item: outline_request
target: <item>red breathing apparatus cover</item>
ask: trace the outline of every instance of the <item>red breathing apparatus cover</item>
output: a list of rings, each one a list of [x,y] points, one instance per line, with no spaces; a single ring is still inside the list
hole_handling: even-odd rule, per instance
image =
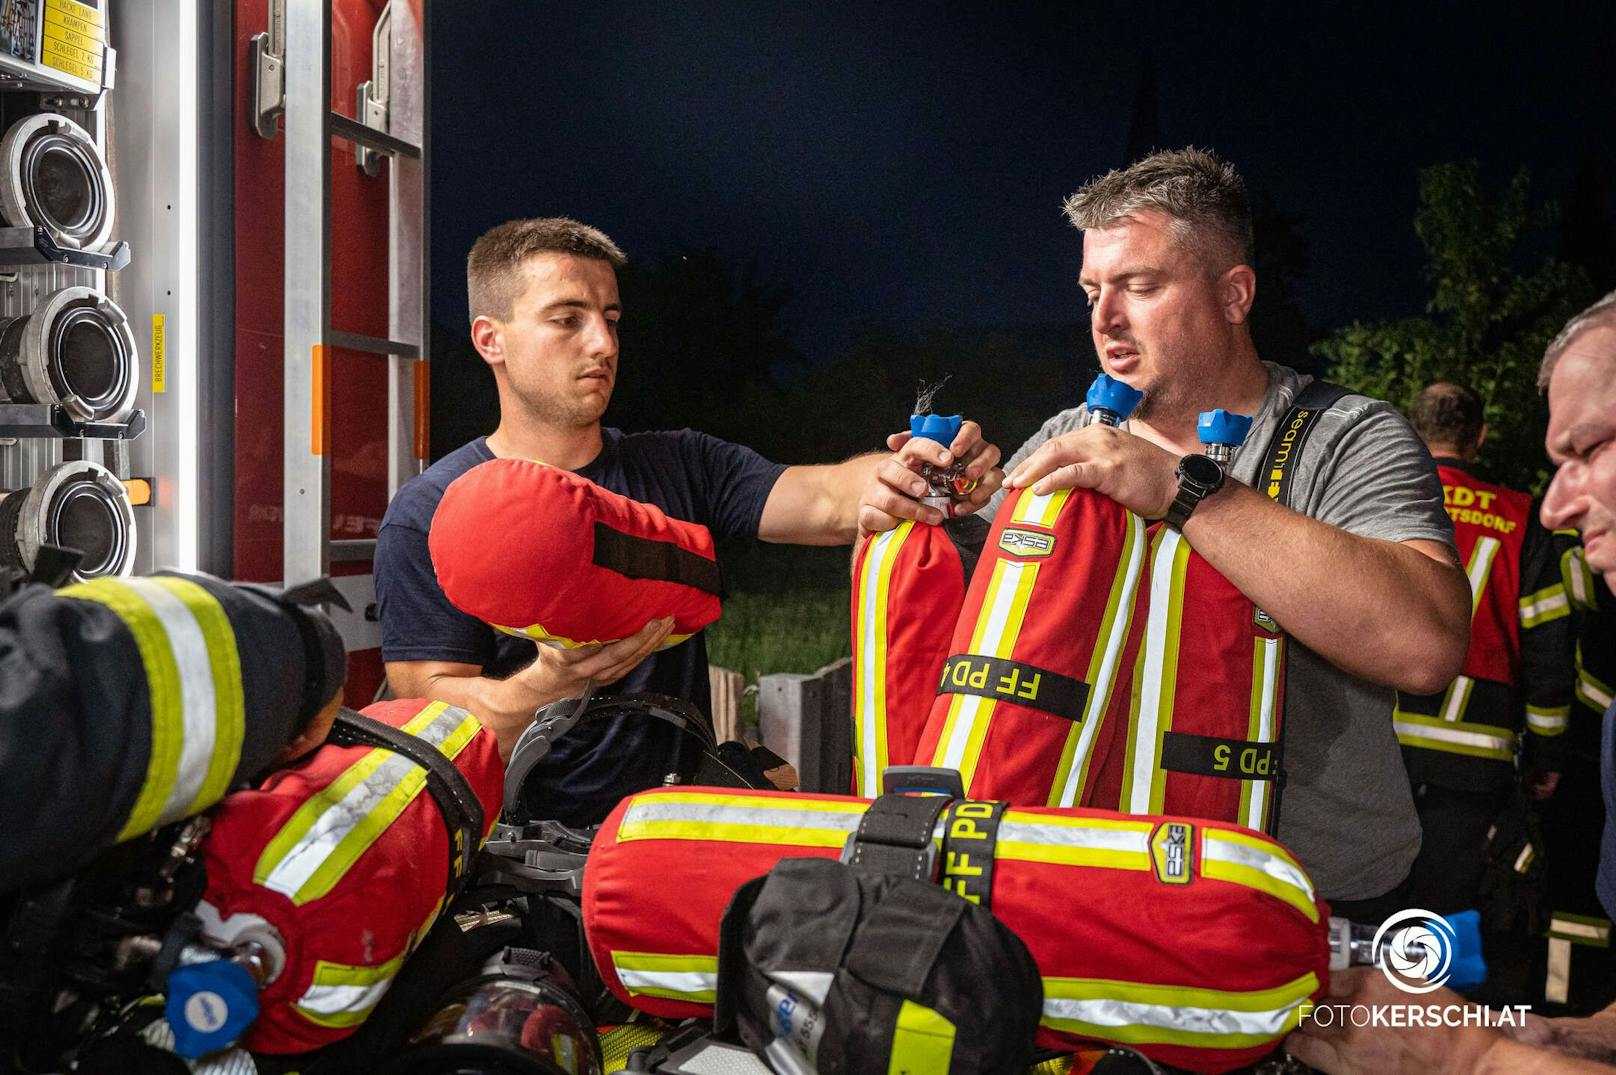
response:
[[[373,1011],[409,953],[434,922],[449,889],[450,837],[439,807],[426,787],[426,770],[398,753],[374,746],[325,744],[293,766],[275,772],[258,787],[229,795],[216,810],[204,850],[208,885],[199,910],[206,938],[224,942],[273,930],[285,952],[284,968],[260,995],[260,1015],[240,1043],[251,1051],[281,1054],[308,1051],[347,1037]],[[372,704],[363,714],[429,741],[465,775],[491,825],[499,816],[504,770],[493,735],[464,709],[418,700],[399,700]]]
[[[1092,804],[1095,764],[1111,747],[1126,716],[1134,664],[1145,620],[1147,539],[1142,520],[1105,496],[1086,489],[1069,489],[1038,496],[1029,489],[1009,494],[998,511],[970,583],[916,753],[915,763],[960,770],[969,797],[1006,800],[1017,805],[1083,806]]]
[[[973,520],[960,519],[936,527],[906,520],[893,530],[869,536],[859,550],[853,574],[852,626],[854,735],[854,792],[872,797],[880,793],[880,777],[886,766],[911,764],[931,710],[936,688],[965,596],[967,567],[952,533]]]
[[[1101,762],[1094,805],[1140,814],[1167,813],[1231,822],[1262,831],[1271,829],[1282,770],[1285,638],[1278,625],[1192,548],[1179,532],[1160,524],[1152,532],[1147,627],[1135,674],[1125,736]]]
[[[497,459],[476,466],[450,484],[437,508],[429,536],[429,548],[439,583],[452,605],[505,633],[568,647],[625,638],[641,630],[650,620],[672,615],[676,621],[664,647],[676,644],[719,619],[721,583],[711,533],[700,525],[669,518],[657,507],[614,493],[570,472],[529,460]]]
[[[1328,910],[1295,860],[1278,842],[1236,826],[1168,816],[1134,817],[1101,810],[1007,807],[1002,803],[961,800],[951,803],[937,825],[939,883],[988,908],[1028,946],[1045,986],[1039,1045],[1070,1050],[1096,1042],[1128,1045],[1165,1064],[1196,1071],[1227,1071],[1257,1061],[1298,1025],[1303,1008],[1328,990]],[[624,799],[603,822],[584,870],[583,912],[589,947],[605,984],[616,997],[647,1013],[669,1018],[709,1017],[714,1003],[720,920],[735,890],[787,857],[838,857],[871,803],[864,798],[693,788],[647,790]]]

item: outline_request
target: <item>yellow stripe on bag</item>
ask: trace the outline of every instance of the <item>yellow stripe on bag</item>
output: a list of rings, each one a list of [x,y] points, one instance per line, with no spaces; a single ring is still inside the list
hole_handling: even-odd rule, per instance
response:
[[[699,1003],[712,1003],[716,1001],[717,956],[667,954],[612,950],[610,960],[619,980],[630,995],[648,996]]]
[[[1299,863],[1279,846],[1257,836],[1223,829],[1203,829],[1200,870],[1202,877],[1226,881],[1269,894],[1295,907],[1315,924],[1320,920],[1313,885]]]
[[[1044,1004],[1042,1025],[1051,1029],[1124,1044],[1157,1044],[1219,1049],[1241,1049],[1273,1042],[1298,1025],[1304,1006],[1320,986],[1317,977],[1310,972],[1277,988],[1247,992],[1215,990],[1102,979],[1044,978]]]
[[[644,839],[687,840],[772,844],[802,847],[841,847],[858,825],[869,803],[859,801],[785,800],[753,800],[740,805],[730,796],[701,793],[662,793],[635,798],[625,813],[617,834],[618,843]]]
[[[317,960],[311,984],[305,992],[294,1004],[294,1008],[303,1018],[322,1027],[343,1028],[357,1026],[366,1020],[390,986],[405,958],[404,953],[379,965],[348,965],[322,960]]]
[[[1278,677],[1284,660],[1284,637],[1258,637],[1253,639],[1253,665],[1247,735],[1248,741],[1267,743],[1277,740]],[[1260,831],[1267,829],[1271,807],[1271,790],[1267,781],[1242,780],[1238,819],[1245,827]]]
[[[541,625],[537,624],[522,628],[499,625],[490,625],[497,631],[515,637],[548,644],[553,644],[565,649],[573,649],[588,645],[607,643],[618,640],[611,639],[576,640],[552,634]],[[678,634],[673,632],[667,636],[657,649],[667,649],[682,643],[693,637],[693,633]]]
[[[858,651],[854,665],[855,684],[854,737],[855,765],[859,794],[873,798],[880,793],[880,775],[889,763],[886,666],[888,658],[888,611],[892,570],[904,543],[913,532],[915,523],[908,519],[893,530],[870,537],[858,581],[859,607]]]
[[[1075,818],[1031,814],[1016,810],[1007,810],[1001,822],[994,850],[996,861],[1022,861],[1068,866],[1144,871],[1152,869],[1149,841],[1155,822],[1104,818]]]
[[[949,1075],[957,1028],[952,1022],[934,1010],[905,998],[896,1018],[887,1075]]]
[[[1113,695],[1122,652],[1132,628],[1136,594],[1142,576],[1145,557],[1145,528],[1140,517],[1130,512],[1125,517],[1124,543],[1108,595],[1106,608],[1086,677],[1090,688],[1083,720],[1069,731],[1048,799],[1048,805],[1062,807],[1083,805],[1094,743],[1104,722]]]

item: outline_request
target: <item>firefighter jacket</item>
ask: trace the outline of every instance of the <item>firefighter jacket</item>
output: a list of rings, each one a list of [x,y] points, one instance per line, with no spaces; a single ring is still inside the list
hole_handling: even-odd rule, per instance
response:
[[[1603,714],[1616,700],[1616,601],[1601,575],[1591,571],[1577,531],[1556,531],[1553,536],[1559,556],[1561,575],[1573,612],[1575,685],[1568,747],[1596,760],[1600,749],[1600,728]]]
[[[302,619],[312,615],[257,592],[202,575],[160,574],[146,578],[103,578],[54,590],[28,584],[0,605],[0,833],[0,890],[51,880],[80,869],[108,847],[202,811],[266,768],[313,714],[305,698],[309,684],[325,684],[327,656]]]
[[[208,882],[199,911],[206,937],[220,941],[269,929],[278,937],[285,957],[279,973],[260,995],[260,1014],[242,1043],[252,1051],[281,1054],[309,1051],[346,1037],[367,1018],[441,910],[452,883],[451,861],[464,862],[477,848],[454,847],[445,818],[428,787],[428,769],[403,753],[383,747],[329,742],[293,767],[277,771],[259,787],[233,794],[217,809],[204,851]],[[400,700],[373,704],[363,714],[415,736],[452,762],[483,807],[482,839],[498,815],[504,771],[493,736],[467,711],[438,702]]]
[[[1573,687],[1570,605],[1549,534],[1539,525],[1536,507],[1526,495],[1480,479],[1458,460],[1438,459],[1438,470],[1472,592],[1471,641],[1462,672],[1444,691],[1428,695],[1398,694],[1395,727],[1412,781],[1469,791],[1504,791],[1515,781],[1517,755],[1536,768],[1557,770]]]
[[[1269,1052],[1328,986],[1328,914],[1305,872],[1281,844],[1236,825],[1183,818],[956,800],[932,829],[938,882],[992,912],[1026,944],[1044,984],[1038,1044],[1069,1051],[1089,1041],[1130,1045],[1159,1062],[1196,1071],[1224,1071],[1250,1064]],[[584,869],[583,913],[589,947],[606,986],[620,999],[643,1011],[668,1018],[709,1017],[715,1000],[721,917],[735,891],[786,857],[838,858],[854,833],[869,839],[866,798],[696,788],[650,790],[624,799],[602,825]]]

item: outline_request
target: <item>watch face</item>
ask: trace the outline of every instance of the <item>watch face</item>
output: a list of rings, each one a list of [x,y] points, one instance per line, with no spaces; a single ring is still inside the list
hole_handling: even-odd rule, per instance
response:
[[[1214,487],[1220,485],[1224,475],[1222,467],[1205,455],[1191,454],[1183,457],[1179,466],[1180,473],[1184,478],[1201,486]]]

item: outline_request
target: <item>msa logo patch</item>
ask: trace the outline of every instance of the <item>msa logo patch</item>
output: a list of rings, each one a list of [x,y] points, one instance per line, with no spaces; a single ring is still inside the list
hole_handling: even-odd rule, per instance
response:
[[[1276,621],[1262,609],[1254,606],[1253,622],[1259,627],[1271,633],[1278,633],[1279,629]]]
[[[1054,534],[1044,532],[1011,527],[1003,531],[998,543],[999,549],[1010,555],[1025,558],[1046,558],[1054,551],[1056,539]]]
[[[1184,823],[1173,822],[1160,824],[1153,834],[1150,843],[1153,865],[1158,880],[1167,884],[1188,884],[1191,880],[1191,849],[1193,838],[1193,826]]]

